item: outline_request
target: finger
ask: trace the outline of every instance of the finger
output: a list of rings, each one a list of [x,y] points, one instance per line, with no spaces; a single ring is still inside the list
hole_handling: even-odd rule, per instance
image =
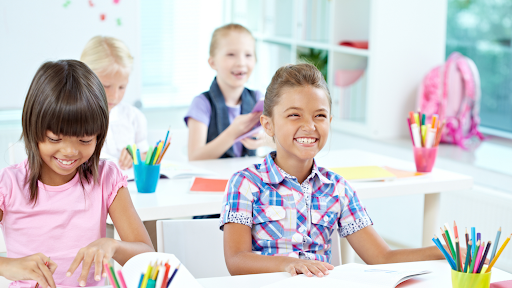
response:
[[[308,277],[312,277],[313,275],[306,265],[304,264],[298,266],[299,271],[301,272]]]
[[[96,254],[94,261],[95,270],[94,275],[95,275],[94,277],[96,281],[100,281],[103,268],[103,254],[104,253],[100,252]]]
[[[58,267],[58,266],[53,260],[49,259],[47,260],[48,262],[48,267],[51,273],[53,274],[56,270]]]
[[[313,263],[309,265],[308,268],[312,273],[318,277],[323,277],[324,275],[320,269],[319,270],[320,266],[324,266],[323,265],[315,263]]]
[[[79,284],[79,286],[83,287],[86,285],[86,281],[92,264],[94,259],[94,255],[86,254],[82,263],[82,269],[81,274],[77,280]]]
[[[52,273],[44,263],[40,262],[38,262],[38,267],[42,275],[45,279],[45,282],[48,283],[46,286],[41,286],[44,287],[49,287],[56,288],[55,283],[53,278]],[[41,282],[40,285],[42,285]]]
[[[81,248],[77,254],[77,255],[72,262],[69,268],[67,274],[66,272],[66,277],[70,277],[75,271],[79,265],[82,261],[83,257],[83,251]]]
[[[55,286],[50,286],[48,283],[48,282],[44,276],[41,271],[32,271],[29,277],[33,280],[37,282],[41,287],[46,288],[48,287],[55,288]]]

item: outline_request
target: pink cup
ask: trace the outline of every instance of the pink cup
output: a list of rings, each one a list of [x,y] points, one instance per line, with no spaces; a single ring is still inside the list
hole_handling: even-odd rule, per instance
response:
[[[421,148],[413,147],[414,151],[415,165],[416,163],[417,172],[431,172],[434,165],[437,153],[437,145],[436,147],[430,148]]]

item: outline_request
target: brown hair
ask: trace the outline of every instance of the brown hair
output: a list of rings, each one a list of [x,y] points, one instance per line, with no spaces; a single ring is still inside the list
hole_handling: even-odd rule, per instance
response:
[[[286,65],[278,69],[272,78],[271,82],[267,88],[265,96],[263,116],[264,115],[272,118],[273,109],[277,104],[281,95],[282,90],[285,88],[293,88],[306,86],[310,86],[324,90],[328,99],[329,105],[329,111],[330,113],[332,102],[331,97],[325,80],[322,74],[314,65],[307,63],[300,63],[302,64],[291,65],[293,64]]]
[[[239,24],[237,24],[232,23],[220,27],[215,30],[212,35],[209,52],[210,57],[214,57],[216,51],[218,47],[218,43],[221,38],[226,36],[227,35],[231,32],[247,33],[249,35],[254,39],[253,35],[252,34],[248,29],[243,26]]]
[[[48,130],[57,135],[80,137],[97,135],[97,141],[94,153],[89,159],[78,168],[80,182],[83,188],[83,181],[90,183],[92,177],[95,183],[97,181],[100,152],[106,137],[108,126],[108,104],[103,86],[98,78],[88,66],[78,60],[62,60],[54,62],[46,62],[37,71],[31,84],[24,103],[22,118],[22,134],[28,159],[27,175],[24,184],[29,186],[31,202],[36,203],[38,196],[38,181],[41,177],[42,161],[37,144],[44,141]]]

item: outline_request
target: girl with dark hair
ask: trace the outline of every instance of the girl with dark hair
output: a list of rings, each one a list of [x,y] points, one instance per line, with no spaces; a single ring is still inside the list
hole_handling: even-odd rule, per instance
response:
[[[0,171],[0,223],[3,231],[7,249],[7,258],[0,257],[0,275],[14,281],[9,287],[33,287],[37,281],[42,287],[71,286],[103,286],[106,273],[102,266],[112,258],[122,265],[133,256],[140,253],[154,251],[151,241],[131,202],[125,177],[113,162],[100,160],[100,153],[108,128],[108,104],[102,84],[95,74],[83,62],[72,60],[63,60],[44,63],[36,73],[30,87],[24,104],[22,118],[23,135],[28,159],[19,164],[8,167]],[[106,238],[106,215],[111,217],[122,241]],[[75,271],[81,264],[81,272]]]

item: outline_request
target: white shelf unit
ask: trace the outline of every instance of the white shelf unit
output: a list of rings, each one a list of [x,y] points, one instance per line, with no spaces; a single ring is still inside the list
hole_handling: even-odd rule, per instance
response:
[[[288,63],[297,63],[297,50],[303,48],[327,50],[327,80],[333,100],[333,116],[332,129],[376,139],[395,138],[406,136],[408,132],[405,122],[408,111],[415,109],[417,88],[426,72],[445,60],[446,16],[447,4],[444,0],[254,0],[226,0],[227,22],[239,23],[245,26],[253,32],[257,42],[256,50],[258,62],[248,86],[265,91],[276,69]],[[364,75],[348,90],[335,86],[335,75],[338,70],[351,71],[365,69]],[[338,45],[342,41],[369,41],[369,49],[359,49]],[[339,96],[342,90],[344,96]]]

